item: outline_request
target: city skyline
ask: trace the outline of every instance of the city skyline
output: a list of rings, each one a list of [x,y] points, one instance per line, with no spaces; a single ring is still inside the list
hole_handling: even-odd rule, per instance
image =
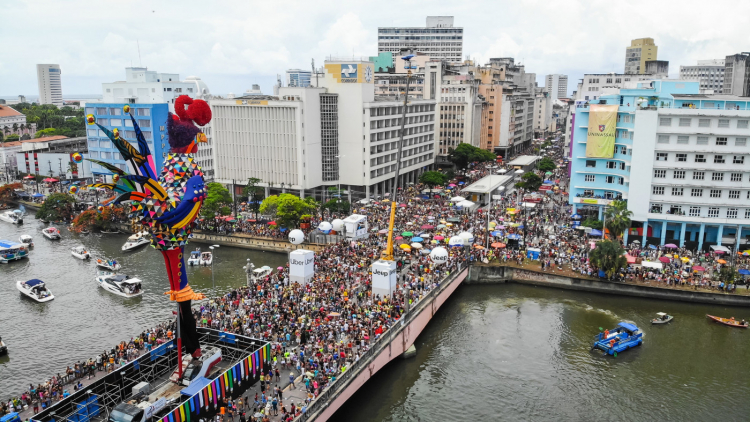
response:
[[[204,9],[203,3],[189,2],[155,5],[141,1],[103,5],[87,2],[63,3],[39,1],[13,3],[4,7],[7,18],[6,59],[0,62],[0,77],[11,82],[0,89],[0,96],[35,95],[38,90],[33,70],[38,63],[59,63],[62,70],[64,96],[101,93],[101,83],[122,80],[122,69],[130,65],[201,77],[215,94],[241,93],[257,82],[265,93],[270,93],[277,76],[292,68],[308,69],[313,58],[319,67],[327,57],[363,57],[377,54],[377,28],[388,26],[424,26],[425,17],[432,15],[455,16],[455,26],[464,28],[464,55],[483,63],[494,57],[513,57],[536,74],[541,87],[547,74],[569,75],[568,95],[584,73],[622,72],[623,64],[622,52],[633,38],[652,37],[660,47],[659,58],[671,62],[670,77],[678,77],[679,65],[693,64],[697,60],[721,58],[746,49],[740,25],[720,29],[701,28],[700,23],[718,20],[722,6],[701,10],[701,15],[692,13],[694,2],[662,2],[644,8],[632,3],[630,15],[619,14],[609,6],[580,1],[566,3],[564,8],[544,9],[528,3],[499,4],[481,1],[466,5],[442,2],[399,3],[399,16],[395,16],[390,7],[375,8],[356,5],[341,8],[331,1],[311,9],[300,2],[279,9],[267,3],[247,2],[217,9]],[[44,31],[28,30],[27,17],[32,15],[37,27],[58,27],[55,38],[43,35]],[[749,4],[732,4],[737,13],[750,11]],[[680,28],[697,26],[698,30],[686,32]],[[207,28],[199,33],[189,32],[196,27]]]

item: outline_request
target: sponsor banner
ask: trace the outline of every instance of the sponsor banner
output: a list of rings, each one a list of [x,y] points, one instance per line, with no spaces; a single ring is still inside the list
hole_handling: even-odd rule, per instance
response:
[[[397,275],[396,263],[393,261],[384,261],[380,260],[372,264],[372,291],[373,297],[379,294],[382,298],[389,297],[396,291]]]
[[[618,105],[607,105],[595,104],[590,106],[586,150],[586,158],[612,158],[614,154],[616,123]]]
[[[264,100],[248,100],[245,99],[241,100],[236,100],[236,104],[239,105],[248,105],[263,106],[268,105],[268,101]]]
[[[289,255],[289,273],[290,281],[294,282],[298,282],[303,285],[308,283],[313,278],[315,261],[313,251],[301,249],[293,250]]]

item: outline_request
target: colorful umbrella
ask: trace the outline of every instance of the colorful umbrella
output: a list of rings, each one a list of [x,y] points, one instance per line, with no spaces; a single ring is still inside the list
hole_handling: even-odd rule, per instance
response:
[[[726,264],[727,262],[726,260],[722,259],[718,259],[717,262],[721,264]]]
[[[382,229],[377,232],[380,234],[384,234],[388,233],[388,229]]]
[[[435,236],[433,239],[439,241],[444,239],[444,237],[440,235]]]
[[[411,238],[411,242],[421,242],[425,240],[421,237],[416,236]]]
[[[663,256],[659,258],[659,261],[663,263],[667,263],[671,262],[671,259],[665,256]]]
[[[434,228],[434,226],[427,224],[423,225],[420,228],[424,230],[430,230]]]
[[[413,232],[407,231],[404,232],[403,231],[401,235],[405,237],[411,237],[413,236]]]

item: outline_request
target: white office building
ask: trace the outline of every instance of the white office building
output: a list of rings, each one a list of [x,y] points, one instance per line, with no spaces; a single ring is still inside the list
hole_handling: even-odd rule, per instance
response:
[[[463,28],[453,26],[454,20],[453,16],[428,16],[426,20],[426,27],[378,27],[378,52],[392,52],[394,56],[404,49],[411,49],[417,52],[424,53],[433,59],[444,60],[451,62],[462,62],[463,53]]]
[[[258,96],[212,100],[216,169],[216,181],[232,185],[245,185],[250,176],[261,179],[268,192],[293,192],[302,196],[316,196],[322,199],[326,188],[339,185],[350,192],[355,199],[391,191],[389,185],[394,176],[403,102],[375,96],[372,72],[373,63],[368,61],[327,61],[319,78],[319,87],[281,87],[278,96]],[[435,100],[411,100],[407,108],[405,131],[400,172],[400,186],[417,181],[418,175],[431,167],[435,158]]]
[[[713,59],[711,60],[698,60],[696,65],[692,66],[680,66],[679,75],[681,80],[696,80],[700,82],[700,88],[703,90],[712,90],[716,93],[722,93],[724,83],[725,59]]]
[[[61,83],[61,70],[59,64],[37,64],[37,75],[39,95],[39,104],[52,104],[60,107],[63,105],[63,101]]]
[[[157,103],[169,103],[170,112],[174,110],[174,100],[181,95],[187,95],[192,98],[203,99],[209,98],[210,92],[207,86],[199,77],[191,76],[181,81],[178,74],[150,71],[145,67],[127,67],[125,80],[102,84],[103,103],[130,103],[134,104]]]
[[[545,91],[548,92],[551,99],[567,98],[568,94],[567,93],[568,79],[567,75],[557,74],[553,74],[549,75],[546,75],[545,82]]]
[[[656,79],[662,79],[658,76],[649,74],[628,74],[604,73],[602,74],[585,74],[578,84],[575,99],[578,100],[597,100],[601,95],[616,93],[620,88],[624,88],[628,82],[650,81]]]

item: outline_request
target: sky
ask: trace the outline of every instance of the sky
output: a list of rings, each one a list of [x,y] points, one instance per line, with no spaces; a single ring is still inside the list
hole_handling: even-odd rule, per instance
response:
[[[679,65],[695,64],[695,60],[720,58],[750,49],[750,34],[747,30],[750,2],[722,0],[705,1],[685,0],[632,0],[624,3],[599,0],[572,0],[553,2],[547,0],[391,1],[234,1],[156,1],[0,0],[3,53],[0,57],[0,96],[37,95],[36,63],[55,63],[61,65],[63,95],[101,94],[101,83],[124,79],[124,67],[141,65],[160,72],[179,73],[181,78],[193,75],[203,78],[213,94],[241,93],[258,83],[264,93],[270,94],[277,77],[290,68],[310,69],[312,58],[319,67],[327,57],[364,57],[377,55],[377,27],[382,26],[424,26],[426,15],[454,15],[454,26],[464,27],[464,54],[484,65],[490,57],[512,57],[526,66],[526,72],[536,73],[540,87],[546,74],[569,74],[569,94],[583,73],[623,72],[625,48],[633,38],[652,37],[658,46],[658,60],[670,60],[670,77],[678,77]]]

